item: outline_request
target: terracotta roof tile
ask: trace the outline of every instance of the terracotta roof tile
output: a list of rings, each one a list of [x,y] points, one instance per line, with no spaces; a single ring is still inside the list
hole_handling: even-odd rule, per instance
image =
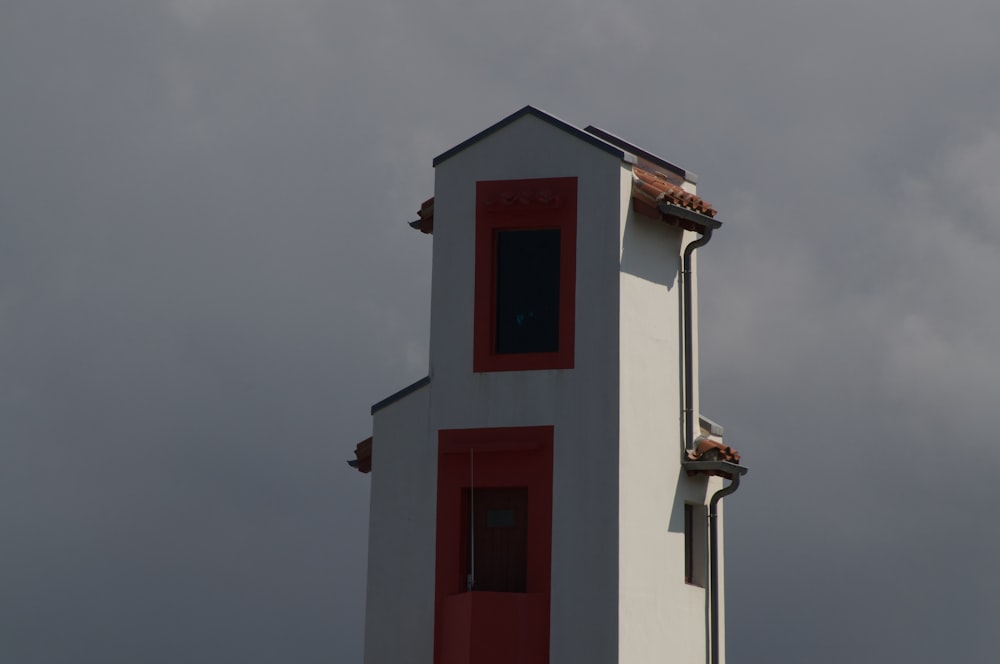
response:
[[[740,454],[733,448],[719,441],[703,437],[699,437],[695,449],[687,452],[687,458],[693,461],[726,461],[739,464],[740,459]]]
[[[356,461],[350,464],[360,472],[365,473],[371,472],[372,466],[372,447],[373,437],[369,437],[358,443],[355,450]]]
[[[672,182],[677,177],[670,174],[645,169],[635,165],[633,169],[634,179],[633,196],[637,201],[646,203],[654,207],[661,202],[670,203],[709,217],[714,217],[717,212],[709,203],[698,196],[684,190],[679,184]]]
[[[433,232],[434,210],[434,198],[432,197],[422,203],[418,213],[418,219],[408,224],[413,228],[421,231],[422,233],[429,234]]]

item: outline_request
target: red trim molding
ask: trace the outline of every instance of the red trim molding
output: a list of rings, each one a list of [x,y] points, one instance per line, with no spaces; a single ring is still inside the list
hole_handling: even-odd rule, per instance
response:
[[[574,362],[577,195],[577,177],[488,181],[477,182],[476,201],[474,342],[473,372],[479,372],[573,368]],[[496,354],[496,237],[500,230],[558,229],[560,233],[559,348],[552,352],[505,354]]]
[[[435,599],[435,663],[475,662],[479,664],[505,664],[513,661],[543,664],[548,663],[551,568],[553,426],[441,430],[439,434]],[[467,592],[465,584],[462,509],[462,490],[470,487],[470,456],[474,461],[474,483],[476,487],[526,487],[528,492],[527,535],[527,580],[525,593]]]

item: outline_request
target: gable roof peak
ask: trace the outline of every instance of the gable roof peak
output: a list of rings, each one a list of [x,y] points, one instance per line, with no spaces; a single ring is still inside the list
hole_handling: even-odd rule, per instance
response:
[[[617,145],[611,143],[592,133],[579,128],[551,114],[530,105],[526,105],[522,108],[446,151],[435,157],[432,163],[435,167],[452,157],[527,115],[534,117],[587,143],[628,163],[636,163],[637,159],[631,152]]]

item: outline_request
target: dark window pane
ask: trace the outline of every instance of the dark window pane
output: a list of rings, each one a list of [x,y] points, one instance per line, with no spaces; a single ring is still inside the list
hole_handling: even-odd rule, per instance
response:
[[[504,509],[500,510],[491,510],[487,511],[487,527],[491,528],[514,527],[515,523],[515,515],[513,510],[509,509]]]
[[[558,351],[559,322],[560,260],[560,231],[556,229],[501,231],[497,233],[496,314],[496,354],[547,352]]]

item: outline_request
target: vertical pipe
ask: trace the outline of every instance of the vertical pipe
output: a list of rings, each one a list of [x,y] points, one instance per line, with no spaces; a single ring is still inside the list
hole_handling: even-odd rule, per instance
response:
[[[731,483],[718,491],[711,497],[709,507],[709,584],[711,596],[710,601],[710,612],[711,664],[719,664],[719,599],[718,576],[718,502],[724,497],[733,493],[738,489],[740,482],[740,472],[733,474]]]
[[[683,315],[684,395],[683,400],[684,430],[681,450],[682,455],[693,445],[694,437],[694,420],[693,385],[694,381],[693,358],[694,354],[693,341],[693,309],[692,302],[693,298],[692,281],[692,257],[694,250],[707,244],[711,240],[713,229],[705,229],[704,235],[686,246],[683,255],[683,289],[682,293],[683,303]]]

